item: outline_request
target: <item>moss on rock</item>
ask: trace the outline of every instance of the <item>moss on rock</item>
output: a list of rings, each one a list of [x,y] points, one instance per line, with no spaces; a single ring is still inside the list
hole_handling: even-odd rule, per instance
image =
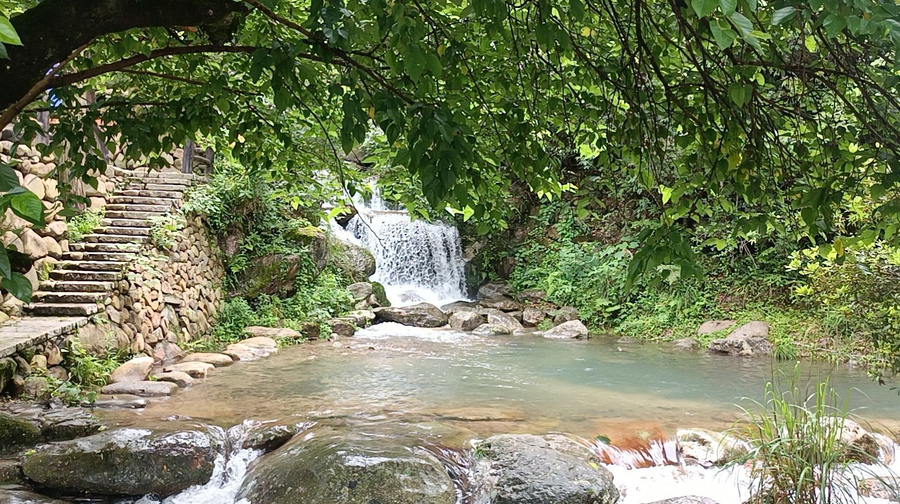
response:
[[[39,441],[41,433],[38,427],[26,420],[4,413],[0,413],[0,455],[15,453],[27,447],[33,446]]]

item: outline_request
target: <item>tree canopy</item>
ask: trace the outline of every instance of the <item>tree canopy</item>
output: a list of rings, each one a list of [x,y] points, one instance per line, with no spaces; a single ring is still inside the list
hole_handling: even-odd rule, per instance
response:
[[[653,193],[663,213],[658,227],[645,232],[631,268],[632,276],[670,264],[683,274],[694,272],[690,228],[697,222],[723,211],[733,216],[732,235],[784,228],[796,215],[807,239],[841,253],[852,241],[896,240],[900,210],[898,47],[900,43],[900,7],[888,0],[569,0],[560,3],[543,0],[388,0],[105,0],[96,2],[0,0],[0,127],[14,121],[26,140],[38,133],[35,112],[49,110],[60,119],[47,150],[70,149],[71,172],[90,180],[90,170],[104,165],[92,131],[99,121],[108,140],[127,139],[129,156],[156,156],[188,138],[203,138],[231,156],[297,187],[316,186],[318,169],[343,170],[341,159],[375,132],[385,159],[417,180],[430,204],[476,219],[500,218],[497,206],[512,182],[524,183],[540,197],[554,197],[569,189],[562,174],[586,163],[602,173],[625,175]],[[846,225],[845,204],[861,196],[875,205],[873,220]],[[82,100],[87,89],[97,94],[95,103]]]

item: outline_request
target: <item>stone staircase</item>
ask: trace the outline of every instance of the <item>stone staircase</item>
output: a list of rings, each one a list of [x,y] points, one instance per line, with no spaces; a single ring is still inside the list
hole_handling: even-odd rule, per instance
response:
[[[108,295],[113,291],[144,242],[150,239],[151,217],[164,215],[181,204],[186,189],[190,187],[195,179],[194,175],[165,170],[149,172],[145,169],[129,170],[116,169],[116,174],[120,180],[119,189],[108,199],[102,224],[78,241],[69,244],[69,251],[63,255],[63,259],[49,274],[49,279],[42,282],[32,297],[32,303],[25,306],[26,313],[35,316],[89,316],[97,313]]]

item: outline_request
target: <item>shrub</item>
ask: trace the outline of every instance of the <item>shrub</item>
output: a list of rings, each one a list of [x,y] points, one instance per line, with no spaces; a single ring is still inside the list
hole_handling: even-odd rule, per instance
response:
[[[82,213],[71,218],[67,222],[67,238],[73,242],[81,240],[85,234],[91,233],[93,229],[99,226],[104,216],[103,210],[97,212],[90,210],[85,210]]]

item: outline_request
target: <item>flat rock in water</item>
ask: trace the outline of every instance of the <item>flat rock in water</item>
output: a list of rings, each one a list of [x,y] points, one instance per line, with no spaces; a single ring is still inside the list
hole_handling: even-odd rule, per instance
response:
[[[704,322],[700,325],[697,331],[697,335],[704,335],[728,329],[734,326],[737,322],[733,320],[712,320]]]
[[[579,320],[574,320],[562,323],[542,333],[544,338],[555,339],[574,339],[589,338],[589,331],[585,325]]]
[[[228,346],[223,353],[237,361],[252,361],[267,357],[277,352],[277,346],[265,346],[249,345],[242,343],[236,343]]]
[[[491,336],[506,335],[510,334],[510,330],[503,326],[492,324],[482,324],[476,328],[472,333],[481,336]]]
[[[696,350],[700,347],[700,343],[697,339],[688,337],[689,338],[683,338],[672,341],[670,345],[672,349],[683,351],[692,351]]]
[[[241,443],[241,448],[246,449],[261,450],[265,452],[270,452],[282,446],[289,441],[296,435],[315,426],[316,422],[303,422],[291,424],[264,424],[256,426],[250,429],[244,436]]]
[[[169,396],[178,388],[177,384],[165,382],[143,381],[139,382],[133,382],[109,384],[105,386],[101,389],[101,393],[111,395],[124,394],[143,397],[152,397]]]
[[[463,301],[457,301],[441,306],[440,310],[449,316],[451,316],[455,313],[461,312],[465,311],[474,312],[478,311],[479,307],[478,303],[473,302]]]
[[[164,367],[163,372],[183,372],[189,375],[193,378],[206,378],[208,374],[212,373],[215,368],[214,365],[203,362],[184,362]]]
[[[504,327],[511,333],[516,330],[523,328],[522,324],[511,315],[495,309],[490,309],[487,313],[487,318],[488,324]]]
[[[164,372],[153,375],[155,379],[160,382],[168,382],[176,384],[180,388],[185,388],[191,386],[193,383],[193,379],[189,374],[179,371],[174,371],[170,372]]]
[[[432,455],[422,450],[410,449],[390,440],[366,438],[328,429],[317,429],[304,436],[298,436],[277,450],[259,459],[247,473],[235,500],[245,499],[252,504],[294,504],[301,503],[356,504],[374,503],[389,504],[455,504],[456,498],[453,483],[442,464]]]
[[[26,487],[17,485],[0,485],[0,502],[7,504],[67,504],[66,501],[59,500],[54,498],[35,493]]]
[[[104,409],[141,409],[146,407],[148,401],[136,395],[126,394],[104,394],[99,396],[93,403],[85,405],[85,407],[92,407]]]
[[[239,344],[252,347],[269,348],[277,348],[278,344],[275,340],[269,337],[259,336],[256,337],[248,338],[240,341]]]
[[[258,326],[249,326],[244,329],[244,333],[249,335],[254,338],[257,337],[263,337],[271,339],[286,338],[295,339],[301,336],[300,332],[287,328],[277,328]]]
[[[358,327],[364,327],[373,322],[376,317],[373,310],[356,310],[346,313],[345,318],[352,319],[354,324]]]
[[[682,453],[683,460],[686,465],[699,465],[706,468],[718,465],[722,465],[747,453],[749,448],[747,443],[731,435],[700,428],[680,429],[676,431],[675,438]]]
[[[235,361],[230,357],[220,353],[193,353],[186,356],[181,362],[198,362],[207,363],[217,367],[222,367],[231,365]]]
[[[473,476],[490,500],[484,501],[494,504],[614,504],[619,498],[619,493],[613,482],[613,475],[606,469],[597,464],[591,452],[579,444],[561,435],[536,436],[532,435],[499,435],[488,438],[476,445],[477,461]]]
[[[767,356],[773,354],[774,346],[768,339],[769,327],[767,323],[759,321],[753,321],[737,328],[726,338],[713,340],[708,347],[711,352],[744,357]]]
[[[463,331],[467,332],[472,331],[484,323],[484,317],[473,311],[461,311],[453,314],[449,317],[449,323],[452,329],[459,331]]]
[[[136,495],[154,494],[164,497],[180,492],[191,486],[208,483],[212,475],[216,451],[208,435],[198,431],[187,431],[159,434],[147,430],[131,429],[116,429],[76,440],[42,445],[24,456],[22,468],[25,476],[41,486],[55,492],[102,495]]]
[[[117,383],[138,382],[146,380],[154,363],[154,358],[150,357],[136,357],[122,364],[112,372],[109,378],[109,383]]]
[[[393,307],[382,307],[374,310],[377,318],[385,321],[398,323],[409,326],[427,328],[434,328],[443,326],[448,324],[449,320],[447,316],[440,309],[433,305],[428,303],[419,303],[413,305]]]

